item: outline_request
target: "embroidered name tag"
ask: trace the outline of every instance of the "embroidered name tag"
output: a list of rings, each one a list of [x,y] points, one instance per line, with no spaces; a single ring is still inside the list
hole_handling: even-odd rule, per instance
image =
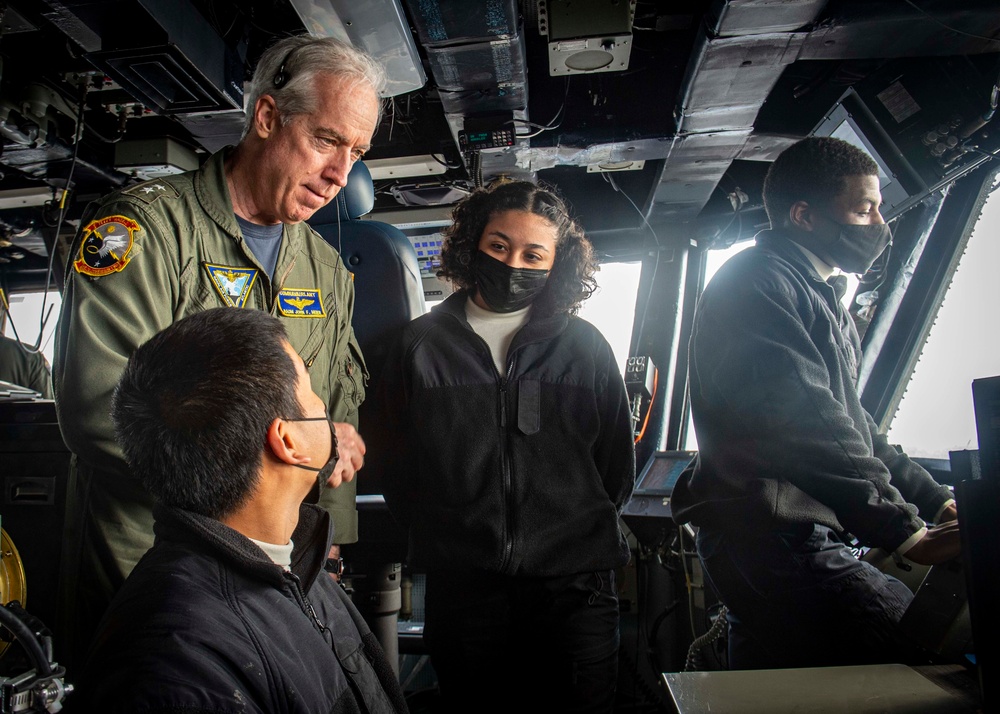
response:
[[[76,271],[83,274],[98,277],[123,270],[130,260],[129,254],[133,245],[134,234],[142,228],[136,221],[121,215],[112,215],[90,222],[84,229],[78,258],[73,264]]]
[[[227,306],[243,308],[258,274],[258,269],[226,266],[205,263],[204,266],[214,286]]]
[[[280,291],[277,296],[277,305],[279,313],[284,317],[318,318],[326,316],[319,289],[301,289],[287,288]]]

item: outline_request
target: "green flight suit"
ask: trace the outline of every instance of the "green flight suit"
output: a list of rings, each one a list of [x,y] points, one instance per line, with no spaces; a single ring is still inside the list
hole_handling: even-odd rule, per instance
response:
[[[52,391],[50,371],[47,361],[41,352],[27,352],[20,346],[16,340],[0,335],[0,380],[36,391],[45,399],[52,399]]]
[[[262,309],[282,319],[291,342],[309,369],[313,389],[326,403],[332,420],[357,426],[358,408],[365,396],[366,369],[351,326],[354,296],[353,282],[338,253],[304,223],[285,225],[273,282],[245,244],[232,207],[224,172],[225,149],[215,154],[198,170],[130,186],[88,206],[68,261],[55,354],[54,385],[60,428],[76,463],[70,485],[63,577],[68,607],[80,609],[82,596],[93,600],[91,611],[101,610],[153,541],[151,498],[129,474],[113,432],[110,411],[112,392],[127,360],[136,347],[178,319],[214,307]],[[357,542],[356,483],[324,490],[321,504],[332,514],[336,544]],[[240,345],[232,345],[233,362],[240,360]],[[74,634],[72,649],[84,646]]]

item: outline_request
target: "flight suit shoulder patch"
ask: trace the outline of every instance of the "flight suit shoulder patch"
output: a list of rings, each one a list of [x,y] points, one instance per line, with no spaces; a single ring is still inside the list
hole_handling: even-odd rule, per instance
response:
[[[151,180],[130,187],[121,191],[122,195],[137,199],[147,205],[152,205],[156,200],[178,198],[181,194],[172,184],[159,180]]]
[[[101,217],[91,221],[83,228],[78,255],[73,264],[75,271],[95,278],[121,271],[128,265],[136,234],[142,231],[140,224],[132,218],[118,214]]]

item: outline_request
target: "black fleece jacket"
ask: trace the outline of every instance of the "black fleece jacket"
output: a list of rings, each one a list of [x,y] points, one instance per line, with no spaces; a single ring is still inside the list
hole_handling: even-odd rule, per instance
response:
[[[486,342],[472,330],[464,314],[468,292],[459,292],[408,325],[383,370],[375,396],[379,429],[369,452],[383,478],[387,505],[409,534],[409,564],[424,569],[475,569],[517,576],[557,576],[616,568],[628,562],[629,549],[619,523],[621,508],[632,492],[635,474],[634,448],[627,395],[613,352],[601,333],[592,324],[573,316],[534,317],[512,338],[504,375],[498,372]]]
[[[708,285],[698,305],[690,347],[690,390],[699,454],[693,470],[683,475],[671,495],[674,520],[717,529],[736,529],[744,532],[776,529],[793,524],[816,523],[854,535],[865,544],[893,551],[924,525],[952,496],[948,488],[937,484],[927,471],[890,445],[861,404],[856,388],[861,349],[858,333],[831,285],[822,280],[803,253],[782,233],[768,230],[758,235],[756,245],[729,259]]]
[[[174,509],[154,509],[156,542],[130,574],[102,622],[75,692],[67,698],[67,712],[236,713],[322,712],[395,714],[407,710],[398,682],[378,643],[344,591],[322,569],[333,536],[329,515],[317,506],[303,505],[295,532],[291,573],[276,565],[251,541],[216,520]]]

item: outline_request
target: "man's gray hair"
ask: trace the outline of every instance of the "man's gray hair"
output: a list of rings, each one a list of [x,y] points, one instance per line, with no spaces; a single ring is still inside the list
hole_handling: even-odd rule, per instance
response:
[[[330,37],[319,37],[305,34],[281,39],[265,51],[257,65],[245,100],[246,114],[243,136],[253,127],[255,102],[263,95],[268,94],[274,97],[284,125],[296,115],[308,114],[315,109],[315,97],[312,80],[319,74],[327,74],[368,83],[379,97],[384,90],[387,82],[385,70],[371,55],[343,41]],[[379,100],[379,121],[381,117],[382,106]]]

